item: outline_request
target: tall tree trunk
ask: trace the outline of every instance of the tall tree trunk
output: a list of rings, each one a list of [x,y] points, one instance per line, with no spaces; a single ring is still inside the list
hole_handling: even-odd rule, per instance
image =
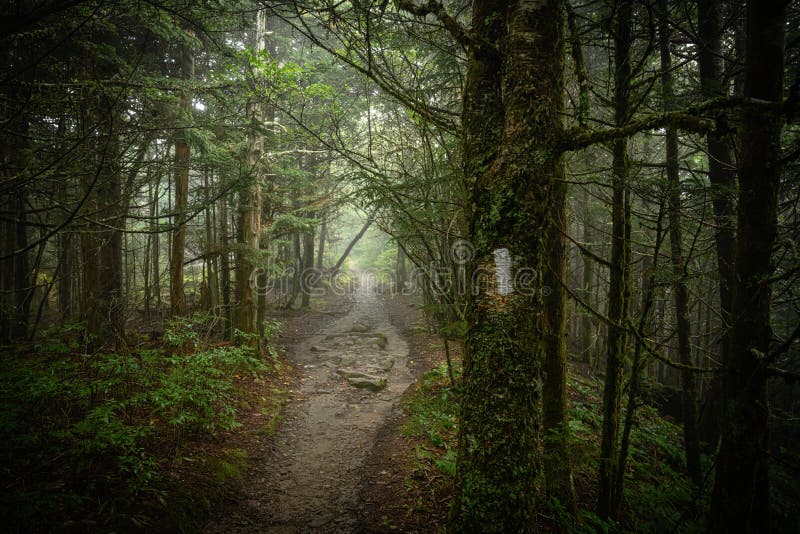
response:
[[[153,264],[151,256],[153,253],[155,232],[156,233],[155,215],[157,194],[154,190],[153,183],[151,177],[148,172],[148,195],[150,226],[146,238],[143,265],[144,301],[144,317],[149,318],[151,314],[152,292],[152,279],[158,274],[153,271]]]
[[[723,332],[719,344],[720,362],[726,365],[730,348],[730,333],[735,254],[735,193],[736,188],[734,162],[731,142],[722,134],[712,130],[707,136],[709,177],[714,217],[714,232],[716,248],[717,267],[719,274],[718,288]],[[698,60],[701,90],[706,99],[727,96],[728,92],[723,82],[722,11],[720,0],[698,0]],[[719,384],[711,388],[712,397],[707,403],[709,408],[704,415],[704,426],[710,427],[712,438],[720,433],[718,426],[722,413],[722,400],[719,394],[723,387]],[[724,123],[719,130],[727,130]],[[720,121],[727,120],[721,116]]]
[[[291,254],[293,258],[293,269],[291,285],[291,290],[286,302],[283,307],[290,310],[293,307],[301,288],[302,265],[303,265],[300,231],[294,231],[292,237]],[[293,201],[293,206],[295,210],[298,208],[296,197]]]
[[[563,158],[553,147],[562,129],[564,78],[564,3],[560,0],[503,2],[480,0],[473,2],[472,33],[488,45],[473,44],[469,47],[462,116],[465,186],[471,193],[469,235],[476,252],[468,265],[475,274],[466,310],[468,332],[466,337],[458,437],[459,442],[455,492],[451,513],[451,529],[455,532],[536,532],[535,480],[540,470],[542,363],[544,357],[541,280],[529,274],[544,272],[547,241],[540,229],[548,228],[551,187],[564,177]]]
[[[768,480],[766,472],[767,431],[769,414],[767,386],[770,343],[772,338],[771,320],[771,253],[777,237],[777,209],[781,171],[779,161],[782,118],[746,108],[743,112],[742,143],[739,171],[740,194],[738,211],[737,250],[735,267],[730,354],[725,376],[725,406],[720,448],[718,453],[709,527],[709,532],[756,532],[770,529]],[[786,24],[786,2],[782,0],[766,0],[758,3],[750,2],[747,7],[747,59],[745,69],[745,97],[776,103],[783,102],[784,40]]]
[[[91,337],[100,331],[100,309],[97,305],[99,272],[98,271],[98,255],[99,241],[92,225],[87,223],[80,233],[82,291],[81,292],[81,318],[86,324],[86,331]],[[91,214],[97,211],[96,192],[88,174],[84,173],[82,177],[82,193],[86,198],[84,209]]]
[[[160,270],[161,266],[160,257],[161,248],[159,231],[152,234],[152,289],[155,299],[156,310],[159,315],[162,313],[161,286],[161,275]],[[157,225],[157,219],[160,215],[159,202],[160,196],[159,192],[160,176],[156,183],[154,192],[153,221],[153,230]]]
[[[30,317],[30,310],[33,297],[35,281],[31,275],[29,253],[26,249],[28,245],[27,210],[27,193],[24,187],[19,187],[14,196],[13,207],[15,220],[14,227],[14,250],[23,252],[16,252],[13,262],[13,272],[14,318],[12,335],[15,340],[22,340],[27,339],[27,335]],[[18,167],[21,172],[24,167]]]
[[[26,339],[29,325],[30,309],[35,281],[31,276],[30,255],[28,249],[28,229],[27,212],[28,192],[26,186],[26,175],[30,151],[29,144],[29,111],[25,109],[30,97],[30,89],[12,88],[3,89],[0,118],[3,122],[2,173],[3,184],[10,192],[6,205],[11,220],[5,221],[6,255],[10,255],[2,266],[4,281],[4,314],[3,337],[5,341]],[[15,63],[20,60],[17,56],[23,51],[5,53],[6,60]]]
[[[582,355],[581,359],[586,363],[592,365],[592,360],[593,348],[595,341],[595,326],[590,312],[583,310],[581,314],[581,343]],[[582,296],[585,303],[592,305],[592,290],[594,279],[594,259],[585,253],[582,257]],[[582,212],[583,246],[589,247],[593,237],[592,226],[592,216],[590,206],[591,198],[588,191],[584,190],[582,197]]]
[[[619,459],[618,450],[619,422],[623,375],[627,343],[627,322],[630,295],[630,194],[628,181],[629,167],[626,139],[620,138],[613,142],[613,176],[612,237],[608,316],[615,325],[608,328],[607,356],[605,382],[603,396],[603,413],[598,500],[598,513],[601,518],[613,517],[616,513],[613,492]],[[632,0],[620,0],[616,4],[616,22],[614,26],[615,68],[615,125],[622,126],[629,120],[630,108],[629,98],[631,77],[630,50],[632,39]]]
[[[405,253],[400,245],[398,243],[395,268],[395,281],[396,279],[395,288],[398,293],[402,293],[405,287],[407,279],[406,261]]]
[[[213,312],[219,304],[218,292],[218,279],[216,258],[218,252],[214,237],[213,228],[213,207],[211,203],[211,193],[209,179],[210,170],[206,169],[204,173],[204,200],[206,205],[205,214],[205,247],[207,278],[208,304],[209,311]]]
[[[669,229],[673,278],[673,293],[677,320],[679,361],[685,366],[681,370],[681,396],[684,444],[688,474],[695,484],[699,485],[702,481],[698,432],[697,427],[697,391],[695,373],[688,367],[693,365],[691,349],[691,326],[689,316],[689,300],[686,267],[682,251],[681,206],[681,195],[679,171],[678,132],[674,126],[668,125],[666,129],[666,167],[668,194]],[[662,90],[662,97],[665,113],[675,109],[670,44],[669,14],[667,0],[659,0],[659,36]]]
[[[577,24],[576,15],[569,2],[566,2],[567,16],[567,23],[575,77],[579,86],[579,100],[575,110],[578,125],[584,128],[588,127],[588,118],[590,103],[590,87],[584,59],[581,39]],[[581,360],[589,364],[592,363],[593,332],[594,328],[591,313],[581,309],[581,322],[574,321],[580,336]],[[591,225],[592,223],[590,197],[587,184],[583,190],[580,201],[580,210],[582,219],[583,241],[584,246],[588,248],[592,237]],[[584,302],[592,306],[592,294],[591,290],[593,275],[594,260],[587,254],[581,254],[582,262],[582,284],[581,295]],[[576,311],[581,308],[576,305]]]
[[[260,246],[260,227],[262,195],[260,166],[264,142],[263,136],[258,129],[263,118],[263,110],[261,104],[252,97],[247,104],[247,116],[252,125],[248,130],[245,163],[247,176],[246,185],[239,191],[239,213],[237,258],[236,289],[238,311],[237,328],[246,333],[257,334],[259,330],[257,323],[257,300],[254,296],[252,280],[257,264],[257,257]],[[265,50],[266,26],[266,13],[259,9],[256,19],[254,51],[258,54]]]
[[[327,237],[327,215],[323,214],[319,234],[315,267],[318,272],[318,277],[323,268],[323,262]]]
[[[302,292],[301,301],[301,308],[307,308],[310,306],[310,299],[316,278],[313,271],[314,267],[314,233],[312,228],[302,233],[303,251],[302,259],[301,288]]]
[[[74,235],[72,231],[68,230],[64,230],[59,234],[58,241],[58,249],[59,263],[57,293],[60,321],[63,323],[71,321],[73,313],[73,283],[74,251]]]
[[[221,277],[220,281],[222,301],[224,310],[224,339],[231,339],[232,329],[231,288],[231,280],[230,253],[228,219],[227,200],[223,195],[219,201],[220,241],[221,256],[220,257],[220,265]]]
[[[174,317],[186,315],[186,299],[184,289],[184,260],[186,233],[186,222],[188,206],[189,182],[190,146],[188,132],[190,126],[192,109],[192,96],[185,87],[180,96],[180,112],[182,117],[183,127],[176,130],[175,139],[175,167],[174,172],[175,194],[175,210],[174,229],[172,235],[172,251],[170,257],[170,298],[171,314]],[[193,52],[190,46],[185,44],[180,47],[180,56],[179,61],[180,73],[182,80],[191,80],[194,76],[194,61]]]
[[[58,264],[55,280],[57,284],[57,295],[59,318],[62,325],[72,320],[74,292],[73,288],[74,250],[74,233],[68,228],[63,228],[56,240]],[[59,178],[57,188],[57,197],[59,202],[66,206],[70,200],[68,196],[68,186],[71,181],[67,174],[63,173]],[[59,118],[57,133],[57,137],[59,141],[58,148],[62,151],[65,147],[64,143],[65,127],[65,115]]]
[[[113,122],[107,126],[109,139],[106,143],[106,153],[101,164],[103,175],[97,186],[98,215],[103,219],[99,229],[98,265],[97,300],[93,305],[99,306],[101,315],[99,333],[104,344],[112,339],[116,348],[123,342],[125,334],[125,305],[123,291],[123,259],[122,250],[124,219],[122,211],[122,177],[119,166],[120,150],[116,127]]]
[[[619,457],[612,500],[614,510],[618,509],[624,494],[624,478],[636,411],[639,405],[639,397],[643,373],[646,366],[646,359],[642,356],[643,347],[641,339],[637,338],[634,349],[631,368],[631,376],[628,386],[627,406],[622,430]],[[642,294],[640,318],[638,326],[638,331],[645,335],[651,322],[652,311],[656,293],[656,276],[662,240],[663,202],[659,205],[659,212],[657,222],[655,245],[652,260],[645,256],[642,277]]]
[[[548,268],[543,272],[544,305],[543,338],[545,354],[544,370],[545,376],[543,394],[544,465],[547,494],[569,509],[575,511],[575,492],[569,450],[569,433],[567,425],[567,394],[566,381],[567,369],[566,292],[563,285],[566,281],[567,271],[567,254],[564,234],[567,230],[566,201],[567,185],[560,180],[553,183],[550,213],[550,228],[548,232],[547,253]]]
[[[81,316],[85,320],[91,346],[96,348],[111,342],[118,346],[124,339],[125,316],[122,289],[122,231],[123,218],[120,210],[122,183],[118,166],[119,150],[116,128],[113,119],[103,118],[98,130],[103,129],[102,133],[91,139],[88,150],[95,159],[89,159],[96,167],[83,175],[82,183],[83,191],[87,198],[83,208],[92,218],[81,232],[82,286]],[[110,112],[106,111],[109,103],[98,96],[93,102],[92,117],[103,117]]]

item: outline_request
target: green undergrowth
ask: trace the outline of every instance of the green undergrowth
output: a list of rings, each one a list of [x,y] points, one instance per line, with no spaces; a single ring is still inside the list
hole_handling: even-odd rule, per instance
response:
[[[712,477],[708,458],[704,458],[704,467],[709,474],[705,490],[697,490],[685,474],[681,427],[648,406],[639,406],[633,431],[625,482],[625,496],[620,523],[602,521],[595,513],[596,482],[599,469],[598,458],[602,420],[602,383],[598,380],[572,373],[568,381],[570,401],[569,428],[571,434],[569,454],[573,463],[579,502],[578,518],[558,502],[542,502],[542,523],[551,523],[558,531],[577,532],[698,532],[704,529],[700,512],[706,508]],[[423,511],[434,487],[431,480],[443,480],[445,486],[452,486],[455,475],[457,446],[457,396],[449,384],[445,363],[424,375],[417,389],[404,401],[403,408],[407,417],[401,429],[403,434],[414,441],[414,465],[406,486],[420,496],[416,505]]]
[[[248,465],[248,456],[245,450],[238,448],[224,450],[221,455],[207,459],[207,466],[216,480],[222,483],[241,480],[242,477]]]
[[[277,430],[283,414],[283,409],[288,399],[288,390],[281,388],[272,388],[270,397],[264,399],[260,414],[264,417],[266,422],[261,429],[261,434],[267,437],[273,436]]]
[[[624,499],[619,522],[602,521],[595,513],[596,483],[599,470],[599,452],[602,423],[602,384],[599,380],[571,373],[568,379],[570,447],[569,454],[572,460],[579,501],[579,510],[577,519],[558,503],[548,502],[549,514],[565,530],[572,532],[697,532],[703,531],[702,510],[706,509],[708,491],[696,488],[686,474],[681,427],[658,413],[656,409],[646,405],[637,407],[626,468],[624,486]],[[705,468],[709,468],[708,458],[704,458]]]
[[[447,364],[442,363],[424,375],[417,388],[403,403],[403,410],[407,417],[401,429],[403,435],[416,439],[414,472],[406,484],[410,488],[425,480],[424,487],[432,487],[426,482],[436,478],[443,478],[446,486],[451,486],[455,473],[456,445],[456,420],[458,407],[456,395],[449,382]],[[424,500],[417,504],[424,507]]]
[[[5,525],[18,525],[21,531],[80,530],[102,530],[151,528],[155,517],[196,517],[200,509],[208,509],[208,498],[186,489],[169,474],[184,458],[185,446],[213,438],[216,434],[238,428],[237,409],[248,393],[242,384],[274,372],[278,364],[271,347],[265,358],[255,356],[252,341],[241,338],[237,344],[213,343],[206,339],[208,318],[203,315],[170,322],[160,344],[144,343],[123,353],[85,353],[80,340],[81,326],[73,325],[44,331],[34,349],[5,354],[0,366],[0,434],[4,492],[0,500]],[[221,459],[206,461],[210,474],[221,481],[236,477],[247,460],[228,450]]]

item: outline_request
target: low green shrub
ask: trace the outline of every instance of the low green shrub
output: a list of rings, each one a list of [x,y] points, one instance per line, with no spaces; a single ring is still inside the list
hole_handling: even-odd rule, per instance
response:
[[[267,343],[267,358],[257,358],[251,343],[237,345],[209,343],[206,338],[207,316],[197,316],[171,321],[165,332],[163,345],[137,349],[123,354],[86,354],[81,352],[80,327],[72,325],[43,332],[34,354],[11,354],[0,360],[0,460],[4,467],[4,492],[0,502],[6,522],[28,525],[28,530],[49,529],[71,524],[73,516],[91,517],[94,524],[144,525],[148,519],[140,513],[128,512],[137,500],[148,499],[166,504],[164,475],[185,440],[237,427],[236,413],[243,393],[236,380],[270,371],[278,361],[274,347]],[[271,323],[266,331],[273,337],[280,325]]]

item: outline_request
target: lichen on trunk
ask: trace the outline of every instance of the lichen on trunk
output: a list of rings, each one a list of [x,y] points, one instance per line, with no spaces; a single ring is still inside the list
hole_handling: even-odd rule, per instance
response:
[[[473,45],[469,52],[463,114],[465,178],[471,193],[470,236],[475,247],[472,271],[486,274],[472,290],[467,310],[468,332],[466,336],[455,497],[450,518],[453,531],[522,532],[535,530],[534,482],[540,471],[542,368],[544,352],[541,290],[551,190],[563,167],[560,153],[554,149],[562,129],[560,116],[563,87],[564,5],[560,0],[473,3],[473,28],[484,45]],[[526,271],[538,275],[523,287],[518,284]]]

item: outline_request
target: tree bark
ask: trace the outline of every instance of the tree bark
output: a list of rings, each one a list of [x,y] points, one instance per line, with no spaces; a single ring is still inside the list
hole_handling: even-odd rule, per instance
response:
[[[207,257],[206,263],[208,296],[208,308],[212,313],[219,304],[218,291],[219,285],[218,281],[217,264],[216,255],[214,254],[217,250],[217,245],[214,238],[213,209],[211,202],[211,187],[209,181],[210,170],[206,169],[204,175],[204,200],[206,205],[205,214],[205,249]]]
[[[227,200],[224,195],[219,201],[220,241],[221,252],[220,263],[221,278],[220,282],[222,301],[224,309],[224,338],[230,340],[232,331],[231,288],[231,277],[228,218]]]
[[[259,330],[257,323],[257,301],[254,297],[251,283],[257,264],[257,259],[260,247],[260,224],[262,199],[259,166],[263,151],[264,138],[257,128],[263,119],[263,106],[252,97],[247,104],[247,115],[252,127],[247,131],[246,171],[249,175],[246,184],[239,193],[239,214],[237,258],[236,289],[238,311],[237,328],[246,333],[258,334]],[[256,55],[266,49],[266,13],[259,9],[256,20],[255,43],[254,48]]]
[[[535,480],[540,471],[542,363],[544,357],[542,283],[539,275],[544,271],[547,242],[542,230],[549,227],[549,203],[553,185],[564,176],[563,160],[555,147],[563,127],[564,55],[564,3],[560,0],[503,2],[485,0],[473,2],[472,31],[478,39],[469,47],[462,116],[465,186],[471,193],[469,235],[476,253],[468,265],[473,275],[466,312],[468,331],[466,336],[458,438],[459,442],[455,492],[451,513],[451,529],[455,532],[536,532]]]
[[[603,396],[603,413],[598,500],[598,515],[604,519],[616,516],[616,504],[614,497],[615,477],[618,471],[619,455],[618,446],[620,407],[624,366],[627,346],[627,330],[625,325],[628,315],[630,295],[630,194],[628,181],[629,167],[626,138],[613,141],[613,176],[612,237],[608,317],[617,326],[608,326],[606,373]],[[632,74],[630,60],[630,51],[632,40],[632,0],[620,0],[616,5],[617,12],[614,33],[615,65],[615,124],[618,128],[628,122],[630,111],[630,83]]]
[[[323,266],[323,260],[325,251],[325,247],[327,238],[327,216],[323,215],[320,227],[317,250],[316,255],[316,262],[315,266],[318,273],[321,273]]]
[[[594,365],[593,348],[595,341],[595,327],[591,312],[581,310],[581,338],[582,360],[589,365]],[[587,255],[582,255],[582,298],[587,304],[592,305],[593,299],[592,289],[594,280],[594,260]],[[593,238],[592,226],[592,213],[590,207],[591,197],[585,189],[582,196],[582,213],[583,245],[588,248]]]
[[[0,265],[3,271],[3,300],[0,304],[3,308],[3,341],[26,340],[35,280],[31,276],[29,251],[26,251],[28,244],[26,171],[28,171],[28,159],[31,152],[29,145],[29,111],[25,109],[31,92],[14,86],[3,89],[0,117],[3,121],[2,158],[3,183],[10,193],[6,203],[12,219],[5,222],[6,253],[14,255]],[[19,56],[22,52],[4,54],[6,60],[13,64],[22,61]]]
[[[714,231],[717,266],[719,277],[718,287],[723,331],[719,341],[720,363],[726,365],[730,348],[730,336],[732,297],[734,282],[735,246],[735,202],[736,184],[734,159],[730,140],[714,130],[706,136],[710,187],[714,217]],[[722,9],[720,0],[698,0],[698,62],[702,95],[707,99],[727,96],[728,92],[724,84],[724,71],[722,61]],[[718,385],[710,390],[712,397],[708,400],[704,426],[710,427],[711,438],[715,441],[719,433],[719,423],[722,413],[722,399],[713,393],[722,391],[722,386]],[[726,118],[721,116],[721,131],[726,129]]]
[[[122,247],[124,223],[124,215],[122,211],[122,180],[119,164],[120,153],[116,127],[112,122],[108,127],[109,140],[106,144],[106,152],[101,163],[102,177],[97,187],[97,197],[99,209],[98,215],[103,220],[97,231],[99,235],[98,260],[97,302],[91,305],[99,307],[101,316],[98,333],[104,343],[112,339],[116,348],[123,342],[125,334],[125,310],[122,287],[123,279],[123,265]]]
[[[576,501],[569,449],[569,437],[567,413],[567,390],[566,386],[567,368],[567,323],[566,292],[563,286],[567,278],[567,258],[564,234],[567,230],[566,201],[567,186],[563,180],[553,182],[547,248],[548,267],[544,272],[543,286],[544,296],[544,348],[545,354],[544,371],[545,375],[543,395],[544,464],[546,487],[548,497],[556,499],[569,510],[576,511]]]
[[[689,300],[686,268],[682,250],[681,207],[681,195],[679,171],[678,132],[674,126],[666,126],[666,167],[668,194],[669,229],[673,280],[673,293],[677,323],[679,362],[686,366],[693,366],[691,347],[691,326],[689,316]],[[684,444],[688,474],[694,483],[699,486],[702,481],[698,432],[697,427],[697,391],[695,375],[692,370],[685,367],[681,370],[681,396]],[[663,110],[669,113],[674,107],[674,92],[673,87],[668,5],[666,0],[659,0],[659,36]]]
[[[767,431],[769,414],[767,386],[770,343],[772,338],[771,320],[771,252],[777,238],[777,210],[781,171],[779,163],[782,120],[780,116],[744,110],[739,175],[740,190],[732,315],[731,345],[725,380],[725,404],[721,442],[717,458],[716,473],[709,523],[709,532],[752,532],[769,530],[769,487],[766,471]],[[760,3],[750,2],[747,7],[747,61],[745,67],[745,97],[780,103],[783,97],[785,14],[786,4],[783,0],[769,0]]]
[[[407,279],[406,262],[405,254],[401,246],[398,243],[395,267],[395,289],[397,293],[402,293],[405,287]]]
[[[302,259],[301,288],[302,292],[301,299],[301,307],[306,309],[309,308],[311,295],[316,281],[316,277],[314,273],[314,235],[313,228],[303,232],[302,237],[303,250]]]
[[[16,340],[23,340],[27,339],[31,305],[33,297],[35,281],[31,275],[29,252],[25,251],[15,254],[13,262],[13,274],[14,315],[12,337]],[[14,250],[18,251],[26,249],[28,245],[27,224],[27,193],[22,186],[15,193],[13,203],[14,216],[15,220],[14,227]],[[23,171],[24,167],[19,167],[18,171]]]
[[[179,108],[183,121],[182,128],[176,129],[175,140],[175,166],[174,173],[175,195],[175,215],[170,260],[170,296],[171,316],[176,317],[186,315],[186,300],[184,290],[184,259],[186,232],[186,221],[188,206],[190,153],[191,149],[188,137],[188,130],[192,109],[191,104],[192,100],[188,90],[184,89],[181,94]],[[194,61],[192,49],[187,45],[182,45],[180,53],[180,72],[182,80],[191,80],[194,76]]]

